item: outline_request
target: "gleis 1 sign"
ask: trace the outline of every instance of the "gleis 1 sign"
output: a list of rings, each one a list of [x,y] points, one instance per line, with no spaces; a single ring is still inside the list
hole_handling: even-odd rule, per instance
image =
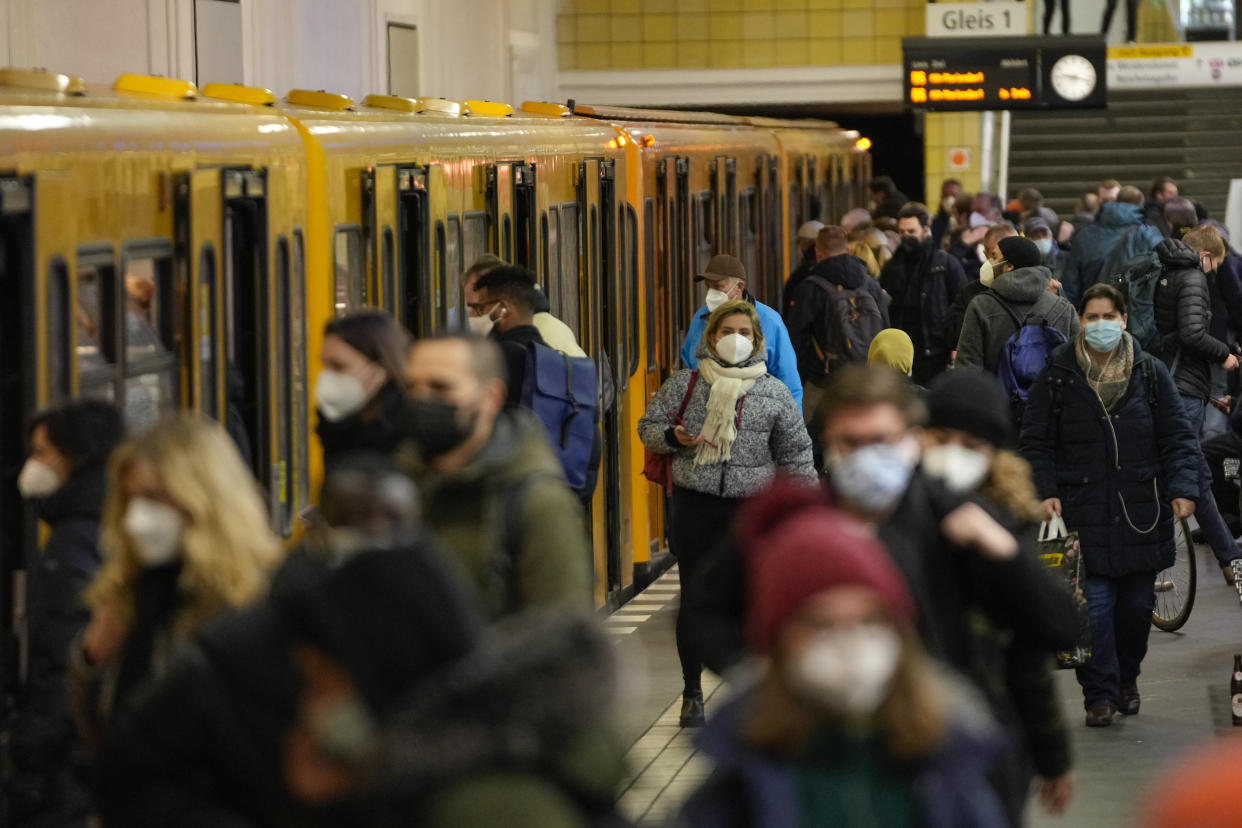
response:
[[[1027,3],[1020,0],[992,0],[988,2],[928,2],[926,9],[926,37],[946,37],[1024,35],[1029,33]]]

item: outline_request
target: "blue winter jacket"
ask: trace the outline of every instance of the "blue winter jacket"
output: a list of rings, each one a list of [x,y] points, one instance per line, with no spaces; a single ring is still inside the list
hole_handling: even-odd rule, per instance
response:
[[[1060,275],[1066,297],[1075,304],[1085,290],[1111,274],[1104,273],[1105,264],[1110,261],[1118,265],[1135,255],[1154,249],[1163,238],[1159,230],[1144,223],[1144,214],[1141,205],[1118,202],[1108,202],[1102,205],[1095,221],[1075,232],[1071,240],[1072,249]],[[1124,247],[1117,247],[1124,239]]]
[[[698,738],[700,748],[718,764],[709,779],[689,798],[675,823],[676,828],[800,828],[804,825],[795,770],[790,762],[758,751],[744,744],[741,733],[754,692],[744,694],[721,707]],[[913,792],[920,824],[932,828],[1000,828],[1008,824],[996,795],[986,779],[1002,740],[985,709],[969,689],[956,684],[946,695],[951,704],[949,732],[941,746],[927,758],[917,772]]]
[[[797,367],[797,359],[786,327],[779,313],[768,306],[755,300],[746,293],[745,299],[752,303],[756,309],[767,351],[766,363],[768,372],[784,383],[789,389],[798,407],[802,405],[803,390]],[[705,304],[693,315],[681,352],[682,363],[688,368],[695,369],[699,365],[695,353],[702,338],[710,313]]]
[[[1134,350],[1134,368],[1125,394],[1107,413],[1076,361],[1074,340],[1056,349],[1031,389],[1023,419],[1020,452],[1030,463],[1039,499],[1060,498],[1067,528],[1078,532],[1087,572],[1110,578],[1162,569],[1174,563],[1172,498],[1198,499],[1197,467],[1200,449],[1167,368],[1132,339]]]

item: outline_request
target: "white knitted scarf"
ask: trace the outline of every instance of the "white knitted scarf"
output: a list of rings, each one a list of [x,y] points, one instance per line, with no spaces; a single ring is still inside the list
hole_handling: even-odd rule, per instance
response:
[[[698,445],[694,461],[695,465],[710,465],[730,460],[731,447],[737,436],[736,419],[736,408],[738,400],[750,391],[756,379],[767,373],[766,363],[762,361],[744,367],[724,366],[708,357],[700,359],[698,369],[701,377],[710,387],[704,424],[700,434],[706,441]]]

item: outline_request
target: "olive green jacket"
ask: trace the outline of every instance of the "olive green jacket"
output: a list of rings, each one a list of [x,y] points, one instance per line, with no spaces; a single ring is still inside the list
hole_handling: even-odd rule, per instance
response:
[[[592,557],[585,518],[577,498],[565,482],[560,463],[549,446],[543,425],[525,410],[508,410],[499,415],[488,443],[462,468],[449,476],[438,474],[410,447],[399,453],[404,467],[419,487],[424,519],[476,586],[491,618],[535,608],[589,609],[591,596],[590,565]]]

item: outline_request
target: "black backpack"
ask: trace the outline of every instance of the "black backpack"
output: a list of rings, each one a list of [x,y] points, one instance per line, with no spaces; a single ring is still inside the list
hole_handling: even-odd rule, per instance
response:
[[[1158,356],[1162,353],[1162,337],[1156,325],[1154,304],[1157,287],[1164,270],[1163,265],[1155,251],[1148,251],[1134,256],[1124,262],[1117,274],[1103,274],[1106,280],[1121,291],[1127,299],[1128,307],[1127,329],[1146,351]]]
[[[826,374],[835,368],[851,362],[865,362],[871,342],[884,327],[882,314],[873,294],[864,287],[845,288],[817,275],[806,277],[827,292],[827,301],[824,306],[824,329],[827,333],[827,353],[816,342],[814,344],[824,363]]]

